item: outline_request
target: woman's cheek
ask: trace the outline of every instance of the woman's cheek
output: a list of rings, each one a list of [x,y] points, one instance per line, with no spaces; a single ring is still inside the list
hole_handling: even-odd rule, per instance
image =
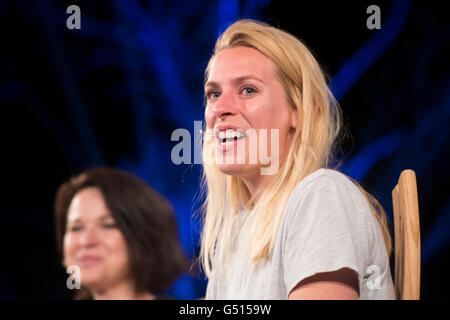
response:
[[[207,106],[205,110],[205,117],[206,123],[208,128],[213,128],[214,126],[215,117],[213,112],[212,112],[210,107]]]
[[[74,236],[70,234],[66,234],[64,237],[64,247],[63,252],[64,250],[64,260],[67,268],[68,264],[69,265],[74,263],[74,259],[76,248],[76,239],[74,239]]]

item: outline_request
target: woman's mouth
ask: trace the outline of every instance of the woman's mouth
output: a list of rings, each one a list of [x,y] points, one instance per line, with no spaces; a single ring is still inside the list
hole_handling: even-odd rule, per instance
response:
[[[85,256],[83,256],[77,259],[77,263],[81,266],[86,266],[94,264],[99,262],[102,260],[101,257],[97,256],[87,255]]]
[[[234,146],[239,141],[245,138],[246,136],[245,132],[242,130],[232,130],[228,129],[230,130],[218,131],[217,131],[215,135],[216,137],[217,146],[223,150],[224,151],[232,146]]]

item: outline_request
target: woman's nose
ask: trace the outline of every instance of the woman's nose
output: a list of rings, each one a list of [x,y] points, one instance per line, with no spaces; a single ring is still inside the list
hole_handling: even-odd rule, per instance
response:
[[[215,103],[213,107],[213,111],[214,115],[222,120],[223,120],[228,117],[233,116],[237,114],[237,107],[236,102],[232,94],[226,93],[222,93],[219,97]]]
[[[91,228],[86,228],[80,238],[80,244],[83,246],[89,247],[90,246],[94,246],[98,244],[99,243],[99,239],[98,232],[95,227],[89,227]]]

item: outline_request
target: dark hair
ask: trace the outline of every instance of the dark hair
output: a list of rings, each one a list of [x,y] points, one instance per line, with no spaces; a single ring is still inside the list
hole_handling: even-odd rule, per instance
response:
[[[172,207],[167,200],[150,187],[146,182],[132,174],[124,171],[112,168],[96,168],[84,172],[61,185],[56,194],[54,206],[57,244],[62,258],[63,256],[63,241],[66,230],[67,217],[69,205],[76,194],[83,189],[90,187],[97,187],[101,192],[108,208],[124,237],[129,251],[131,271],[134,276],[137,292],[157,292],[168,288],[177,277],[188,270],[188,263],[179,242],[176,220]],[[89,298],[90,294],[83,288],[76,298]]]

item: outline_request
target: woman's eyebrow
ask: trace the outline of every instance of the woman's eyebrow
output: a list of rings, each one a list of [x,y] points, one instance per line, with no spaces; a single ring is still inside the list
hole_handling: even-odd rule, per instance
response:
[[[113,219],[112,215],[108,214],[105,214],[101,216],[100,219],[101,220],[105,220],[109,218]]]
[[[207,87],[211,87],[218,88],[219,86],[219,84],[217,82],[209,81],[207,83],[206,82],[204,87],[206,88]]]
[[[102,221],[105,220],[109,219],[113,219],[114,221],[114,219],[111,214],[107,213],[103,214],[101,217],[97,218]],[[83,221],[78,217],[72,220],[68,219],[67,222],[70,223],[78,223]]]
[[[233,78],[231,81],[232,84],[237,85],[247,80],[255,80],[260,82],[264,84],[264,81],[258,77],[254,75],[243,75],[245,76],[241,76]],[[212,81],[208,81],[205,85],[205,87],[220,87],[220,85],[216,82]]]
[[[264,81],[258,77],[254,75],[245,75],[243,76],[237,77],[233,79],[232,78],[232,83],[237,84],[239,84],[247,80],[254,80],[258,81],[262,83],[264,83]]]

